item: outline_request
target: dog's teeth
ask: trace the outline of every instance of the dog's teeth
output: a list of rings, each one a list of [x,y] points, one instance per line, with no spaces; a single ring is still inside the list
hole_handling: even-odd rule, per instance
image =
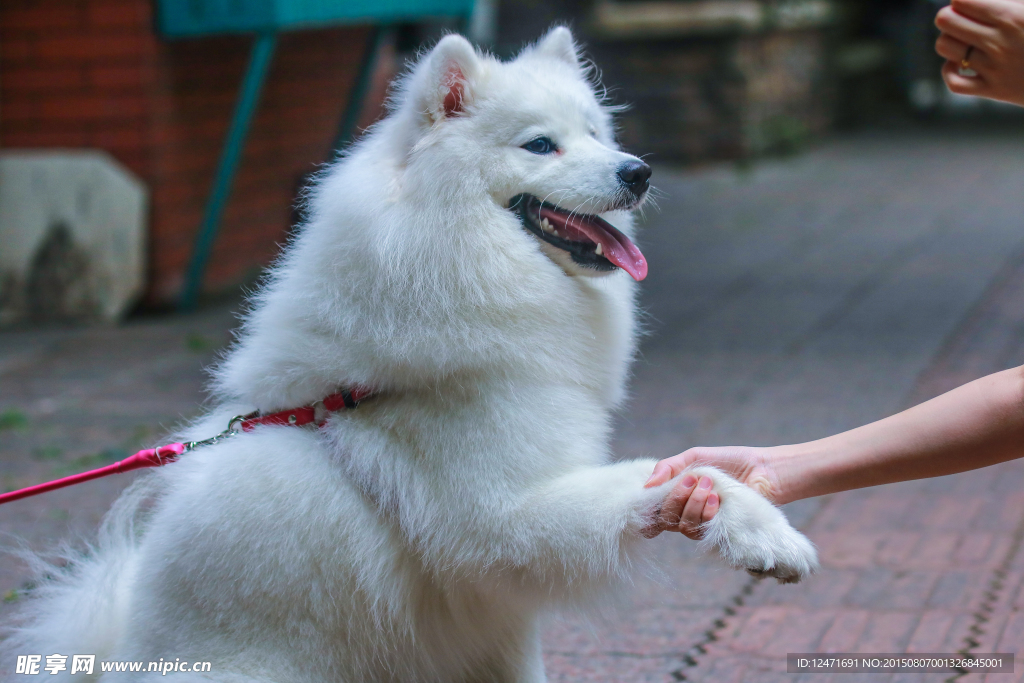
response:
[[[596,247],[595,248],[595,254],[599,256],[603,255],[603,247],[601,243],[597,243]]]

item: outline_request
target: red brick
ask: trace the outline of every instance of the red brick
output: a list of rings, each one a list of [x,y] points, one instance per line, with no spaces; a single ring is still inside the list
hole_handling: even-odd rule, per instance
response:
[[[200,220],[198,213],[194,220],[169,223],[165,217],[159,214],[159,207],[153,206],[154,219],[150,234],[151,242],[156,262],[164,266],[175,264],[179,266],[183,265],[191,251]]]
[[[212,182],[217,160],[217,154],[201,150],[187,149],[179,149],[174,152],[173,156],[166,149],[155,162],[155,171],[159,173],[161,177],[170,180],[190,180],[208,188]],[[210,148],[214,150],[219,148]]]
[[[1021,647],[1021,643],[1024,643],[1024,613],[1015,612],[1008,616],[1000,635],[996,649],[999,652],[1019,652]]]
[[[899,565],[905,562],[911,554],[920,537],[919,533],[899,531],[894,531],[887,534],[881,539],[875,558],[879,564],[888,565]]]
[[[945,531],[970,528],[970,523],[985,501],[983,497],[976,496],[966,497],[958,497],[948,493],[946,497],[938,500],[932,500],[926,503],[922,500],[922,507],[927,506],[929,514],[925,520],[928,527]]]
[[[984,599],[984,594],[991,578],[991,570],[980,567],[974,570],[960,570],[943,572],[927,602],[928,607],[965,612],[972,612],[978,609]]]
[[[1014,530],[1021,523],[1022,511],[1024,508],[1024,493],[1018,492],[1005,494],[1002,507],[997,508],[998,522],[1001,528],[1010,531]],[[1024,565],[1024,553],[1019,553],[1016,558]],[[1013,477],[1009,481],[1019,482],[1019,478]]]
[[[227,129],[226,117],[221,118],[209,118],[196,122],[192,125],[186,125],[180,120],[159,123],[155,126],[153,143],[161,147],[173,150],[185,145],[199,146],[211,150],[213,154],[219,153],[220,147],[224,140]]]
[[[63,121],[91,121],[100,120],[107,121],[139,118],[146,113],[146,100],[140,95],[123,95],[113,96],[92,95],[72,98],[59,96],[42,99],[39,105],[39,116],[46,118]]]
[[[835,612],[830,610],[817,611],[813,610],[802,611],[790,609],[785,620],[779,625],[770,641],[762,648],[760,654],[766,657],[784,661],[787,653],[792,652],[813,652],[830,628],[834,621]]]
[[[110,150],[125,150],[129,149],[142,150],[146,145],[146,135],[144,130],[138,127],[128,125],[106,130],[93,130],[88,135],[91,144],[97,147]]]
[[[90,83],[98,89],[140,88],[148,85],[152,79],[151,70],[146,64],[140,63],[132,64],[102,65],[91,66],[88,70],[88,78]]]
[[[962,537],[959,545],[954,552],[954,560],[959,564],[966,564],[970,566],[977,566],[982,564],[997,565],[1002,558],[1002,553],[996,553],[1000,556],[993,556],[993,551],[1001,547],[996,542],[996,535],[991,532],[983,532],[975,531]]]
[[[113,59],[140,59],[152,48],[153,39],[133,32],[112,33],[81,34],[68,36],[40,37],[36,45],[36,53],[41,59],[60,61],[98,62]]]
[[[1024,574],[1018,570],[1009,572],[1003,581],[1002,598],[1009,608],[1016,610],[1024,610]]]
[[[923,613],[906,647],[906,652],[924,653],[935,652],[942,652],[947,642],[947,638],[955,620],[954,614],[946,611],[931,610]]]
[[[716,648],[725,647],[732,651],[747,652],[760,652],[771,639],[787,615],[787,609],[783,607],[767,606],[750,609],[743,609],[730,619],[731,625],[726,631],[727,640],[710,646]]]
[[[685,670],[686,680],[696,683],[710,682],[719,683],[742,683],[749,680],[747,672],[752,659],[746,656],[742,657],[731,656],[729,657],[702,658],[700,665],[695,668]]]
[[[876,607],[883,609],[920,609],[926,604],[940,576],[939,572],[910,571],[901,569],[893,574],[886,584],[885,589],[881,596],[882,600]]]
[[[38,118],[40,109],[38,101],[34,98],[23,97],[14,99],[6,100],[3,103],[3,122],[9,124],[13,122],[34,121]]]
[[[855,648],[858,652],[873,652],[886,653],[903,652],[912,634],[916,629],[920,617],[917,613],[907,612],[873,612]]]
[[[0,146],[7,147],[83,147],[88,146],[87,134],[80,130],[56,130],[48,128],[39,130],[11,130],[11,126],[7,126],[3,130]]]
[[[33,58],[36,54],[37,44],[35,37],[8,37],[6,35],[0,43],[0,62],[7,66],[12,63],[25,62]]]
[[[153,200],[179,206],[201,206],[209,192],[193,182],[184,182],[180,180],[169,180],[160,183],[158,188],[154,188]]]
[[[154,263],[164,266],[179,266],[184,264],[191,255],[195,229],[199,226],[197,224],[188,232],[182,229],[175,229],[170,239],[159,230],[152,231],[152,258]]]
[[[817,649],[822,653],[849,652],[853,650],[863,631],[866,627],[869,619],[869,612],[865,610],[846,610],[836,613],[832,623],[822,636]]]
[[[838,531],[824,533],[818,533],[814,535],[815,541],[818,544],[822,562],[831,567],[864,567],[872,565],[876,551],[883,538],[883,534],[861,533],[846,533]]]
[[[853,524],[856,519],[855,528],[867,530],[878,529],[893,529],[899,526],[901,520],[906,519],[907,511],[917,502],[917,496],[909,495],[894,496],[882,491],[868,493],[870,497],[868,505],[864,505],[855,518],[848,518],[846,521],[848,525]]]
[[[932,533],[923,534],[916,547],[912,557],[912,566],[919,567],[938,568],[951,565],[953,556],[961,541],[962,535],[955,533]]]
[[[69,1],[59,4],[38,4],[31,6],[11,7],[0,10],[0,23],[5,31],[23,31],[33,29],[39,29],[50,30],[62,28],[72,28],[80,26],[83,20],[83,14],[81,8],[77,3]]]
[[[184,237],[197,229],[202,218],[202,207],[195,207],[194,211],[181,207],[169,206],[164,202],[154,202],[154,211],[159,211],[161,223],[161,231],[154,226],[153,234],[171,234],[175,240],[181,240],[185,242],[190,242],[192,237]]]
[[[128,26],[141,29],[152,30],[153,18],[149,2],[145,0],[89,0],[85,13],[89,24],[101,27],[120,26]]]
[[[73,90],[81,88],[85,81],[81,70],[76,66],[64,66],[51,68],[27,68],[11,69],[4,72],[0,87],[13,93],[66,90]]]

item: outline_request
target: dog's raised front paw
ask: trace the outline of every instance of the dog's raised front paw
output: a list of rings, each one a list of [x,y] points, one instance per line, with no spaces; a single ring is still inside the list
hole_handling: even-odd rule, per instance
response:
[[[733,553],[739,556],[746,556],[747,560],[753,559],[753,563],[744,565],[750,575],[758,577],[774,577],[781,583],[796,583],[818,570],[818,560],[816,551],[812,543],[802,534],[794,529],[783,518],[786,528],[767,534],[768,539],[754,539],[754,547],[741,548],[734,542]],[[770,552],[765,553],[762,542],[769,546]]]
[[[712,549],[733,567],[746,570],[754,576],[772,576],[782,583],[796,583],[816,571],[819,567],[817,553],[809,539],[790,525],[784,514],[762,496],[717,469],[709,467],[699,467],[691,470],[694,476],[710,476],[721,501],[719,513],[705,526],[705,535],[701,543],[704,548]]]

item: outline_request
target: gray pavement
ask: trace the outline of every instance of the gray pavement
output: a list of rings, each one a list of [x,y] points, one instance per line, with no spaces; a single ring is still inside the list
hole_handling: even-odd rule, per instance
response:
[[[205,368],[215,359],[216,350],[226,344],[235,319],[231,307],[220,306],[194,315],[138,319],[119,327],[96,327],[74,330],[57,329],[0,333],[0,486],[7,491],[112,463],[141,448],[156,445],[174,425],[201,412]],[[86,539],[94,537],[99,520],[119,493],[137,474],[133,473],[98,480],[0,506],[0,546],[25,544],[42,551],[65,539]],[[0,555],[0,625],[24,580],[24,567],[12,558]]]
[[[693,445],[782,443],[809,439],[865,423],[988,372],[1024,362],[1024,132],[949,132],[936,129],[866,134],[839,139],[799,157],[738,169],[725,165],[683,172],[656,167],[660,212],[649,211],[641,243],[651,266],[643,297],[649,334],[636,369],[632,404],[621,417],[615,445],[623,457],[663,457]],[[1016,608],[1024,561],[1018,552],[1024,527],[1024,468],[1014,462],[982,472],[826,497],[787,506],[789,514],[820,545],[825,569],[819,577],[797,587],[760,583],[695,555],[692,542],[665,535],[653,541],[664,575],[661,583],[641,580],[624,610],[612,620],[558,619],[545,637],[552,681],[781,680],[787,651],[872,647],[885,651],[1010,647],[1024,627]],[[8,489],[112,458],[200,409],[202,366],[227,339],[232,317],[222,306],[197,315],[140,320],[120,328],[0,334],[0,483]],[[42,548],[67,533],[87,533],[128,477],[97,482],[0,508],[0,528]],[[14,562],[0,561],[0,592],[16,600],[23,570]]]

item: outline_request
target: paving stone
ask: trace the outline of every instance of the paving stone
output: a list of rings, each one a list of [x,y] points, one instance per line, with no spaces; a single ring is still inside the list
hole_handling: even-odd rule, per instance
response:
[[[547,653],[544,658],[548,673],[548,680],[554,683],[558,682],[573,683],[600,682],[673,683],[679,679],[673,676],[672,672],[680,670],[684,665],[682,660],[666,657],[636,657],[560,654]]]
[[[906,653],[930,653],[943,652],[948,645],[949,635],[954,626],[956,619],[956,615],[950,612],[935,610],[929,610],[922,613],[915,629],[911,635],[906,647]]]
[[[635,613],[622,616],[616,619],[593,620],[564,618],[551,623],[545,631],[548,652],[561,654],[592,655],[606,654],[656,656],[682,656],[693,644],[701,639],[708,627],[708,619],[714,616],[714,610],[673,606],[665,607],[651,607],[643,609],[643,620],[638,620]]]

